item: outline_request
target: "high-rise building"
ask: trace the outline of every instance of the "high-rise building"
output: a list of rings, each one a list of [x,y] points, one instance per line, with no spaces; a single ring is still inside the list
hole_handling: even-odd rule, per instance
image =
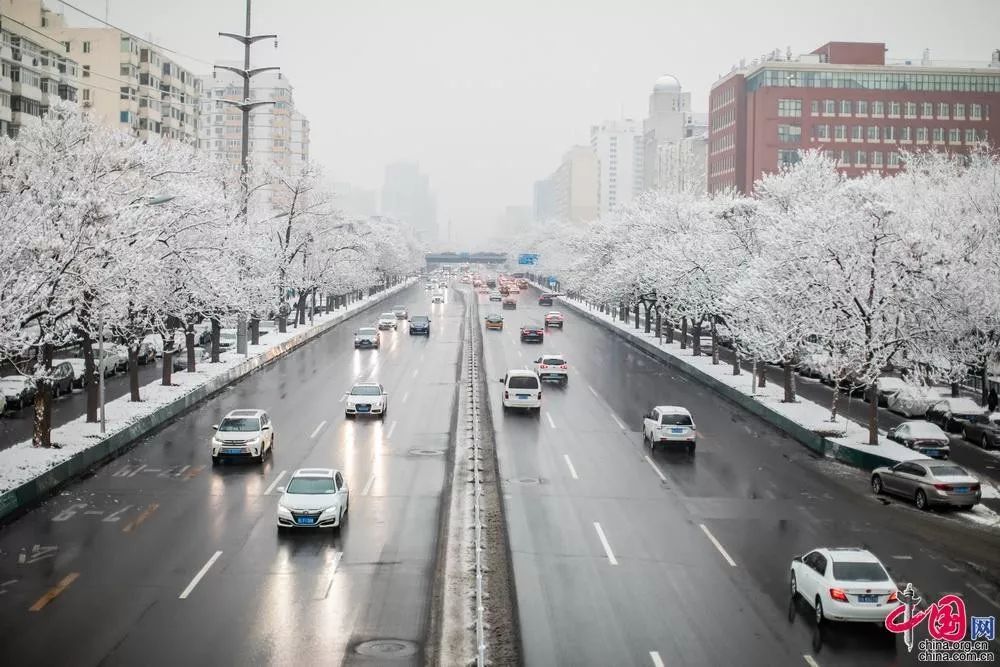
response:
[[[554,196],[554,218],[561,221],[588,222],[598,219],[600,213],[598,193],[599,183],[599,169],[597,156],[592,146],[574,146],[564,156],[560,165],[550,177],[552,192]]]
[[[409,162],[400,162],[387,165],[382,193],[381,215],[392,217],[410,225],[418,235],[420,239],[426,243],[436,242],[439,236],[436,215],[436,205],[430,189],[428,176],[421,172],[418,164]]]
[[[599,169],[598,190],[599,208],[602,218],[618,207],[627,204],[643,190],[643,134],[640,125],[632,119],[606,121],[591,128],[591,146],[597,157]]]
[[[270,101],[274,103],[255,107],[250,113],[250,136],[249,153],[253,159],[266,162],[286,170],[305,164],[309,158],[309,126],[307,118],[295,109],[292,83],[280,72],[269,71],[258,74],[251,79],[250,101]],[[223,100],[238,102],[243,101],[243,79],[228,70],[217,70],[214,74],[202,77],[203,93],[201,108],[200,146],[202,150],[235,166],[241,163],[242,111]],[[242,63],[224,63],[241,69]]]
[[[22,126],[37,123],[55,99],[78,101],[79,68],[67,45],[56,33],[63,24],[62,17],[42,6],[41,0],[0,0],[0,134],[15,137]]]
[[[332,187],[335,207],[346,214],[361,217],[375,217],[378,212],[376,191],[357,187],[345,182],[333,182]]]
[[[659,159],[667,144],[676,144],[688,135],[685,130],[690,118],[691,100],[689,92],[683,92],[679,80],[671,75],[664,75],[657,80],[649,97],[649,117],[643,121],[643,190],[664,189],[666,184],[659,179],[663,169]]]
[[[532,216],[535,223],[547,221],[556,218],[556,201],[555,184],[552,178],[550,177],[535,182],[533,189],[533,195]]]
[[[710,95],[709,191],[735,188],[747,194],[762,175],[798,161],[801,150],[813,148],[824,150],[849,177],[872,171],[893,175],[900,167],[903,150],[938,150],[963,153],[984,140],[995,146],[1000,132],[1000,114],[993,116],[991,107],[1000,101],[1000,51],[994,51],[991,62],[971,65],[933,61],[926,50],[922,59],[886,62],[884,43],[831,42],[797,58],[776,51],[747,65],[742,63],[713,85]]]

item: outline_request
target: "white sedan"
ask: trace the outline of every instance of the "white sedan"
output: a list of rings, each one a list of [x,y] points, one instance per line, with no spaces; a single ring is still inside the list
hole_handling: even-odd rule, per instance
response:
[[[379,330],[391,329],[396,330],[398,326],[397,318],[394,312],[387,312],[380,315],[377,322],[377,326]]]
[[[291,477],[287,486],[283,488],[277,507],[277,524],[279,531],[283,528],[340,528],[347,514],[349,507],[349,488],[340,471],[326,468],[308,468],[295,471]]]
[[[809,553],[793,558],[790,569],[790,593],[793,599],[799,596],[813,608],[817,624],[825,620],[840,621],[884,623],[885,618],[899,603],[897,587],[877,557],[867,550],[858,548],[817,548]]]
[[[377,415],[380,419],[384,419],[387,409],[387,395],[382,384],[366,382],[354,385],[349,393],[345,395],[345,416],[350,419],[358,415]]]

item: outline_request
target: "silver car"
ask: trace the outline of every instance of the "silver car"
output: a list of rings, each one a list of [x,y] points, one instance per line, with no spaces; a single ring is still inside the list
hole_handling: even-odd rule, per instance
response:
[[[972,476],[962,467],[950,462],[921,459],[899,463],[893,466],[876,468],[872,473],[871,484],[873,492],[877,495],[888,493],[912,499],[918,508],[922,510],[935,505],[943,505],[970,509],[981,500],[981,486],[979,480]]]

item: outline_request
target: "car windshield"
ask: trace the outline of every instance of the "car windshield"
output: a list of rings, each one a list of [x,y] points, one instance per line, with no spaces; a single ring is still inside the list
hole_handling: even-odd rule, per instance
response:
[[[395,317],[394,313],[383,313],[380,317],[384,319],[394,319]]]
[[[374,328],[363,328],[358,330],[358,335],[366,336],[367,335],[374,335],[376,332]]]
[[[410,319],[411,324],[425,324],[430,320],[425,316],[416,316]]]
[[[908,425],[908,434],[915,437],[932,437],[941,438],[946,437],[943,431],[935,424],[927,422],[913,422]]]
[[[491,322],[497,322],[502,320],[502,318],[498,315],[489,315],[488,317],[487,315],[487,320]]]
[[[541,329],[541,326],[536,324],[529,324],[522,327],[526,330],[537,330]]]
[[[227,418],[222,421],[218,430],[222,432],[252,432],[260,430],[260,423],[258,418]]]
[[[562,365],[566,363],[565,360],[559,357],[543,357],[541,363],[547,365]]]
[[[405,306],[399,305],[395,305],[397,306],[393,306],[393,310],[396,312],[405,310]]]
[[[939,477],[968,476],[968,474],[962,467],[952,464],[948,464],[944,465],[927,466],[935,477]]]
[[[331,494],[335,493],[335,487],[333,478],[329,477],[295,477],[290,482],[286,489],[286,493],[293,494]]]
[[[880,564],[876,562],[840,562],[834,561],[833,566],[833,575],[836,580],[841,581],[847,581],[880,582],[889,581],[888,575]]]
[[[686,414],[680,414],[672,413],[662,415],[661,424],[666,425],[690,426],[692,424],[692,420],[690,416]]]
[[[379,387],[374,385],[359,385],[354,387],[351,392],[352,395],[369,396],[377,396],[381,394],[381,391]]]
[[[510,389],[538,389],[538,383],[536,378],[532,376],[514,376],[509,379],[508,385]]]

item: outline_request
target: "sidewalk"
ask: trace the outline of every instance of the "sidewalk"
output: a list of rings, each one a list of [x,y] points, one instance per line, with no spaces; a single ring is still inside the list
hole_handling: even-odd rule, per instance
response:
[[[414,278],[371,296],[367,296],[333,313],[316,315],[312,323],[289,328],[286,333],[271,332],[266,343],[249,347],[246,356],[233,351],[222,353],[219,364],[199,361],[196,372],[174,372],[171,386],[165,387],[157,380],[140,388],[141,402],[130,402],[128,394],[106,404],[106,432],[102,436],[98,423],[87,423],[85,414],[52,431],[53,448],[33,448],[29,439],[0,452],[0,518],[36,501],[54,488],[80,474],[92,466],[129,448],[135,440],[223,388],[281,357],[358,313],[371,308],[414,283]]]

